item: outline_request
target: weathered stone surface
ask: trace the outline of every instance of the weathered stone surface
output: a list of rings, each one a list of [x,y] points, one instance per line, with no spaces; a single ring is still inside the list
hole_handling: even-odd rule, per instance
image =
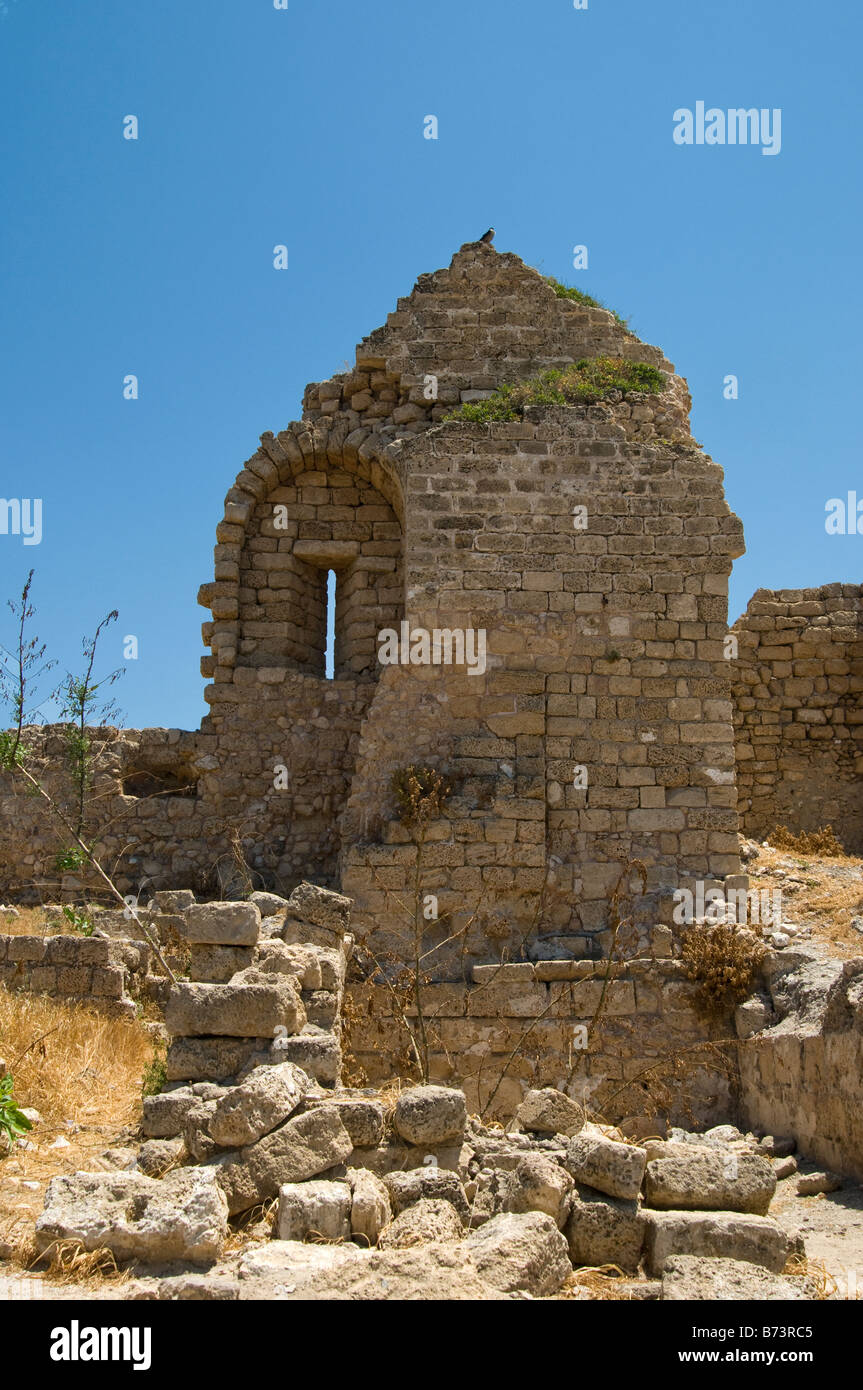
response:
[[[456,1173],[433,1166],[423,1166],[406,1171],[388,1172],[384,1178],[384,1183],[389,1194],[393,1212],[397,1214],[422,1199],[439,1199],[450,1201],[463,1224],[467,1224],[469,1216],[469,1206],[462,1183]]]
[[[182,1161],[185,1150],[183,1138],[164,1138],[162,1139],[150,1139],[139,1148],[137,1155],[137,1167],[141,1172],[150,1177],[159,1178]]]
[[[552,1219],[544,1213],[532,1212],[525,1214],[501,1214],[467,1235],[463,1247],[482,1279],[505,1292],[522,1290],[536,1297],[548,1296],[557,1291],[571,1272],[567,1243]]]
[[[147,1138],[171,1138],[181,1134],[184,1116],[195,1103],[195,1097],[190,1088],[185,1087],[145,1097],[143,1103],[142,1131]]]
[[[222,985],[214,984],[180,983],[173,988],[166,1007],[165,1026],[173,1036],[227,1036],[241,1038],[278,1037],[277,1029],[285,1029],[288,1034],[299,1032],[305,1022],[305,1014],[295,980],[287,975],[265,975],[250,969],[234,977],[231,983]]]
[[[480,1301],[506,1299],[510,1296],[483,1279],[464,1254],[464,1244],[425,1245],[416,1249],[360,1251],[356,1246],[331,1246],[274,1241],[242,1258],[239,1268],[240,1299],[292,1301]]]
[[[350,1221],[352,1237],[361,1245],[376,1246],[381,1231],[392,1219],[392,1211],[388,1191],[382,1180],[374,1174],[364,1169],[348,1168],[346,1176],[352,1195]]]
[[[183,916],[183,935],[190,943],[229,946],[253,946],[257,941],[260,927],[261,915],[257,906],[250,902],[214,902],[205,904],[194,904],[185,909]]]
[[[288,901],[288,913],[296,919],[322,927],[341,937],[348,929],[352,904],[352,900],[346,896],[303,881],[293,890]]]
[[[78,1240],[86,1250],[110,1249],[118,1259],[136,1259],[150,1263],[183,1259],[193,1263],[204,1263],[216,1258],[227,1232],[227,1203],[212,1169],[205,1168],[181,1168],[158,1180],[139,1173],[76,1174],[54,1177],[48,1185],[44,1209],[36,1224],[36,1238],[39,1249],[45,1251],[56,1241]]]
[[[395,1107],[394,1125],[398,1134],[410,1144],[431,1148],[449,1143],[462,1137],[466,1121],[466,1103],[463,1091],[432,1085],[414,1087],[400,1096]]]
[[[215,1106],[209,1125],[209,1131],[216,1143],[224,1148],[241,1147],[255,1142],[284,1122],[293,1113],[311,1084],[311,1079],[292,1062],[283,1062],[276,1065],[258,1067],[239,1085],[226,1093]]]
[[[541,1134],[562,1134],[573,1137],[583,1126],[585,1117],[582,1107],[565,1094],[553,1088],[528,1090],[516,1112],[514,1123],[516,1128]]]
[[[573,1265],[603,1266],[607,1264],[616,1265],[626,1273],[635,1273],[639,1266],[645,1240],[646,1220],[636,1200],[626,1200],[609,1196],[581,1186],[572,1203],[569,1219],[564,1229]]]
[[[346,1240],[350,1237],[351,1189],[347,1183],[322,1180],[283,1184],[279,1190],[278,1239],[302,1241],[312,1237],[335,1241]]]
[[[257,906],[262,918],[268,917],[284,911],[287,907],[287,899],[274,893],[263,891],[254,891],[249,896],[249,902]]]
[[[797,1180],[796,1189],[798,1196],[810,1196],[837,1191],[841,1188],[843,1180],[840,1174],[821,1170],[805,1174],[800,1174]]]
[[[380,1234],[379,1243],[380,1248],[407,1248],[415,1245],[436,1242],[450,1242],[460,1240],[464,1237],[463,1225],[451,1203],[439,1198],[423,1198],[403,1209]]]
[[[334,1034],[307,1024],[300,1033],[278,1038],[278,1059],[293,1062],[314,1079],[326,1084],[334,1084],[338,1082],[341,1069],[341,1051],[338,1039]]]
[[[678,1255],[667,1259],[662,1275],[662,1301],[806,1301],[810,1296],[805,1281],[783,1277],[749,1262],[730,1258]]]
[[[776,1187],[776,1177],[769,1159],[758,1155],[729,1149],[713,1152],[693,1146],[693,1154],[654,1159],[647,1164],[644,1183],[646,1204],[653,1208],[684,1210],[718,1210],[744,1212],[766,1215]]]
[[[305,1097],[306,1108],[316,1108],[320,1106],[331,1106],[336,1109],[356,1148],[373,1148],[382,1142],[384,1130],[384,1108],[380,1102],[359,1097],[342,1098],[337,1095]]]
[[[284,1053],[279,1053],[277,1059],[272,1050],[272,1038],[194,1037],[174,1038],[168,1049],[166,1060],[167,1077],[169,1081],[177,1080],[222,1082],[234,1079],[245,1067],[258,1065],[269,1055],[275,1060],[284,1060]]]
[[[255,954],[254,947],[236,947],[201,944],[191,944],[189,948],[189,975],[191,980],[197,983],[228,983],[236,973],[252,966]]]
[[[206,1101],[196,1097],[195,1103],[184,1115],[182,1132],[185,1148],[189,1156],[197,1163],[203,1163],[213,1156],[219,1147],[210,1132],[210,1125],[216,1106],[216,1100]]]
[[[353,1151],[350,1138],[337,1113],[328,1109],[318,1109],[292,1118],[282,1126],[246,1148],[225,1153],[212,1162],[221,1185],[226,1194],[231,1215],[242,1212],[275,1196],[282,1184],[303,1182],[345,1161]]]
[[[551,1217],[559,1228],[563,1228],[568,1218],[574,1187],[573,1179],[561,1165],[542,1154],[530,1154],[522,1158],[510,1175],[508,1185],[507,1210],[516,1213],[535,1211],[544,1212]]]
[[[668,1257],[675,1255],[693,1255],[737,1259],[760,1265],[776,1273],[783,1271],[790,1249],[789,1238],[776,1221],[769,1217],[725,1212],[646,1211],[645,1257],[648,1274],[661,1275]]]
[[[584,1184],[608,1195],[632,1200],[639,1195],[646,1164],[646,1153],[644,1149],[612,1140],[601,1134],[595,1126],[591,1126],[589,1134],[585,1129],[571,1139],[567,1149],[565,1166],[577,1183]]]

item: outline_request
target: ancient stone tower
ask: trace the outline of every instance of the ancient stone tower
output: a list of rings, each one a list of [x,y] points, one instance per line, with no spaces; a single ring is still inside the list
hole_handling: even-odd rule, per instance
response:
[[[422,859],[441,911],[463,921],[482,904],[469,949],[490,955],[529,926],[543,892],[540,929],[550,948],[596,954],[608,925],[609,896],[627,859],[645,863],[651,920],[688,879],[720,880],[739,871],[733,740],[726,639],[728,574],[743,546],[741,525],[724,500],[721,470],[689,437],[687,386],[657,349],[639,342],[611,313],[566,299],[517,257],[469,242],[444,270],[422,277],[383,326],[359,344],[354,371],[306,389],[302,421],[265,435],[228,492],[215,550],[215,577],[199,594],[213,617],[204,627],[210,715],[188,756],[197,776],[196,820],[211,840],[221,824],[239,825],[253,866],[287,889],[303,876],[338,885],[357,899],[357,921],[397,920],[396,898],[410,891],[417,846],[392,814],[391,774],[409,762],[443,769],[454,793]],[[548,369],[603,355],[651,364],[666,376],[659,394],[616,392],[596,405],[528,406],[517,419],[489,424],[446,419],[454,408]],[[409,661],[413,633],[481,634],[485,661]],[[336,575],[334,677],[324,676],[328,571]],[[379,661],[380,634],[387,629],[405,638],[397,665]]]

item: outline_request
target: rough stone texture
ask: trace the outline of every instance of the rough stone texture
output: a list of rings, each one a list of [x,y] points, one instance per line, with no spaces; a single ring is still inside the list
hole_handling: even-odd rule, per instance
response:
[[[647,1164],[644,1183],[646,1205],[654,1208],[688,1210],[723,1210],[766,1215],[776,1187],[776,1177],[769,1159],[729,1149],[714,1153],[691,1146],[693,1153],[655,1159]]]
[[[580,1187],[571,1205],[571,1213],[564,1229],[573,1265],[603,1266],[607,1264],[616,1265],[626,1273],[637,1273],[645,1240],[646,1220],[636,1200],[627,1201],[597,1192],[587,1187]]]
[[[241,886],[232,870],[226,825],[243,823],[243,851],[263,884],[278,891],[311,875],[356,897],[360,930],[379,925],[399,937],[411,856],[389,803],[390,774],[405,761],[404,730],[411,729],[411,757],[444,763],[466,790],[449,808],[436,854],[441,908],[469,915],[478,898],[507,925],[513,946],[533,916],[552,841],[573,845],[553,884],[550,928],[583,955],[599,954],[608,925],[608,893],[622,857],[640,857],[649,867],[644,919],[660,920],[671,874],[722,879],[738,869],[729,665],[725,653],[728,572],[743,547],[741,525],[724,500],[722,470],[691,440],[687,385],[657,348],[639,341],[606,311],[559,298],[539,272],[485,244],[467,243],[444,268],[422,276],[383,326],[361,343],[349,372],[307,388],[302,420],[265,434],[227,492],[211,577],[198,596],[211,615],[203,629],[209,714],[198,731],[152,730],[111,733],[95,789],[106,855],[131,890],[143,870],[159,888],[182,882],[211,893],[214,862],[229,894]],[[604,354],[653,365],[667,378],[658,394],[622,393],[597,404],[535,407],[511,422],[443,421],[453,407],[541,370]],[[476,675],[461,664],[380,666],[376,635],[404,621],[413,629],[487,632],[489,663]],[[2,780],[0,812],[17,833],[3,842],[0,876],[37,876],[50,852],[28,806]],[[337,572],[334,680],[325,681],[326,575]],[[62,733],[52,728],[38,733],[36,752],[58,780]],[[478,920],[469,945],[474,961],[499,959],[499,945]],[[572,785],[575,763],[588,767],[588,790]],[[587,529],[574,525],[574,507],[586,509]]]
[[[585,1118],[583,1108],[565,1094],[551,1087],[529,1090],[517,1110],[514,1119],[514,1128],[541,1134],[561,1134],[572,1136],[581,1129]]]
[[[205,904],[195,904],[188,907],[183,914],[183,935],[189,943],[237,947],[246,947],[255,945],[258,939],[262,915],[257,905],[251,902],[214,902]]]
[[[662,1290],[661,1297],[663,1301],[806,1301],[810,1296],[804,1280],[793,1280],[771,1273],[757,1265],[736,1259],[685,1255],[677,1255],[667,1259],[662,1275]]]
[[[337,1113],[330,1109],[318,1109],[290,1119],[284,1125],[248,1147],[220,1155],[213,1163],[219,1181],[227,1197],[230,1215],[237,1214],[274,1197],[283,1183],[300,1183],[345,1161],[353,1151],[350,1138]]]
[[[463,1247],[482,1278],[495,1287],[507,1292],[522,1290],[536,1297],[548,1296],[557,1291],[571,1272],[567,1243],[552,1219],[544,1213],[531,1212],[526,1214],[501,1214],[467,1235]]]
[[[532,1211],[544,1212],[551,1217],[560,1229],[565,1225],[569,1213],[574,1184],[568,1172],[553,1160],[541,1154],[531,1154],[522,1158],[510,1176],[508,1187],[507,1208],[510,1212],[521,1213]]]
[[[800,950],[779,964],[770,979],[771,998],[779,1020],[774,1026],[740,1043],[739,1052],[743,1109],[751,1127],[794,1137],[800,1150],[830,1168],[863,1182],[863,958],[829,962]]]
[[[101,936],[77,937],[66,935],[47,936],[7,935],[0,935],[0,984],[11,990],[29,991],[58,998],[85,999],[106,1014],[135,1016],[134,996],[139,996],[145,987],[151,959],[150,948],[144,943],[110,939]]]
[[[306,1096],[305,1103],[308,1109],[324,1105],[335,1109],[348,1132],[355,1148],[373,1148],[381,1143],[384,1135],[384,1107],[379,1101],[357,1097],[342,1098],[337,1096]]]
[[[414,1088],[401,1094],[395,1107],[394,1126],[399,1135],[410,1144],[431,1148],[457,1140],[463,1135],[467,1116],[465,1095],[459,1090],[430,1085]]]
[[[408,1248],[414,1245],[462,1240],[464,1233],[462,1223],[451,1203],[441,1198],[423,1198],[403,1209],[380,1234],[379,1244],[381,1248]]]
[[[479,1301],[506,1299],[510,1296],[485,1280],[465,1257],[462,1245],[426,1245],[417,1249],[361,1252],[357,1247],[305,1245],[294,1242],[275,1241],[243,1257],[239,1270],[240,1299],[292,1301]]]
[[[406,1208],[422,1199],[442,1199],[451,1203],[463,1224],[467,1224],[469,1216],[469,1206],[462,1183],[456,1173],[443,1170],[436,1166],[423,1166],[407,1171],[388,1172],[383,1180],[389,1195],[393,1211],[397,1215]]]
[[[284,1184],[279,1188],[278,1239],[303,1241],[311,1237],[334,1241],[349,1239],[351,1232],[351,1187],[345,1182],[316,1180]]]
[[[140,1173],[81,1173],[53,1178],[48,1186],[44,1210],[35,1223],[38,1248],[45,1252],[55,1241],[78,1240],[86,1250],[109,1248],[118,1259],[137,1259],[151,1263],[181,1259],[201,1264],[215,1259],[227,1234],[227,1203],[212,1168],[182,1168],[157,1181]]]
[[[241,1147],[253,1143],[285,1121],[297,1107],[311,1084],[310,1078],[290,1061],[255,1069],[242,1084],[232,1089],[217,1102],[209,1126],[209,1131],[216,1143],[223,1147]]]
[[[179,1165],[183,1158],[185,1149],[183,1140],[179,1138],[148,1139],[139,1149],[137,1155],[137,1167],[145,1175],[158,1178],[163,1176],[167,1171]]]
[[[181,1134],[185,1115],[194,1106],[196,1099],[190,1087],[182,1087],[143,1098],[142,1131],[147,1138],[171,1138]]]
[[[382,1180],[366,1169],[348,1168],[346,1177],[351,1189],[352,1199],[350,1218],[351,1234],[358,1243],[370,1246],[376,1245],[381,1231],[391,1220],[392,1212],[388,1191]]]
[[[736,755],[741,830],[760,839],[778,824],[811,831],[830,823],[849,852],[863,851],[863,805],[860,794],[861,759],[863,755],[863,641],[861,637],[863,586],[837,583],[802,590],[758,590],[731,631],[738,641],[738,657],[732,664]]]
[[[290,1034],[299,1032],[305,1022],[305,1013],[295,981],[289,976],[272,976],[248,969],[225,985],[192,983],[179,983],[172,990],[166,1010],[165,1023],[167,1029],[174,1037],[215,1035],[240,1038],[277,1037],[277,1029],[282,1028]]]
[[[639,1194],[646,1164],[645,1149],[611,1140],[598,1131],[595,1126],[590,1126],[590,1134],[584,1129],[570,1141],[566,1153],[565,1166],[577,1183],[584,1184],[608,1195],[626,1199],[635,1199]]]
[[[677,1211],[661,1212],[645,1212],[646,1229],[645,1252],[647,1270],[650,1275],[661,1275],[668,1257],[681,1254],[727,1258],[747,1261],[778,1273],[784,1268],[790,1249],[789,1238],[776,1221],[768,1217],[723,1212],[709,1213]]]

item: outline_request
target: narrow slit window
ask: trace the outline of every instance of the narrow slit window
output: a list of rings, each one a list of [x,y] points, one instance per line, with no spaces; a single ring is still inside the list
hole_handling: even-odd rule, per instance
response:
[[[336,575],[333,570],[329,570],[327,575],[326,588],[327,595],[326,612],[326,639],[325,662],[325,677],[332,680],[334,675],[335,619],[336,591]]]

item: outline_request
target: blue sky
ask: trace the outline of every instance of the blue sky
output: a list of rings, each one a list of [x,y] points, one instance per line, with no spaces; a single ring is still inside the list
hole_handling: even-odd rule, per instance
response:
[[[659,345],[691,383],[694,435],[725,469],[728,500],[744,521],[748,554],[734,565],[730,611],[735,618],[756,588],[859,581],[861,536],[825,534],[825,500],[862,487],[856,394],[861,316],[859,59],[863,20],[852,0],[592,1],[580,12],[568,0],[290,1],[286,12],[263,0],[0,0],[0,267],[4,362],[0,380],[0,495],[43,499],[43,541],[37,546],[0,534],[0,595],[14,594],[33,565],[40,633],[62,664],[76,661],[80,638],[112,607],[121,610],[104,665],[122,664],[121,636],[136,634],[140,653],[115,691],[130,725],[196,726],[204,711],[198,585],[212,577],[212,544],[224,494],[264,429],[278,430],[299,415],[304,384],[343,370],[361,336],[380,324],[420,273],[446,265],[459,245],[495,224],[497,247],[593,293],[624,314],[640,337]],[[782,152],[769,158],[756,147],[675,145],[672,113],[702,99],[708,106],[782,108]],[[589,271],[572,271],[573,245],[589,246]],[[289,246],[289,270],[273,270],[272,247]],[[123,400],[125,374],[139,376],[139,400]],[[139,140],[122,139],[125,115],[139,117]],[[422,139],[425,115],[439,117],[439,140]],[[723,399],[723,378],[739,377],[739,400]]]

